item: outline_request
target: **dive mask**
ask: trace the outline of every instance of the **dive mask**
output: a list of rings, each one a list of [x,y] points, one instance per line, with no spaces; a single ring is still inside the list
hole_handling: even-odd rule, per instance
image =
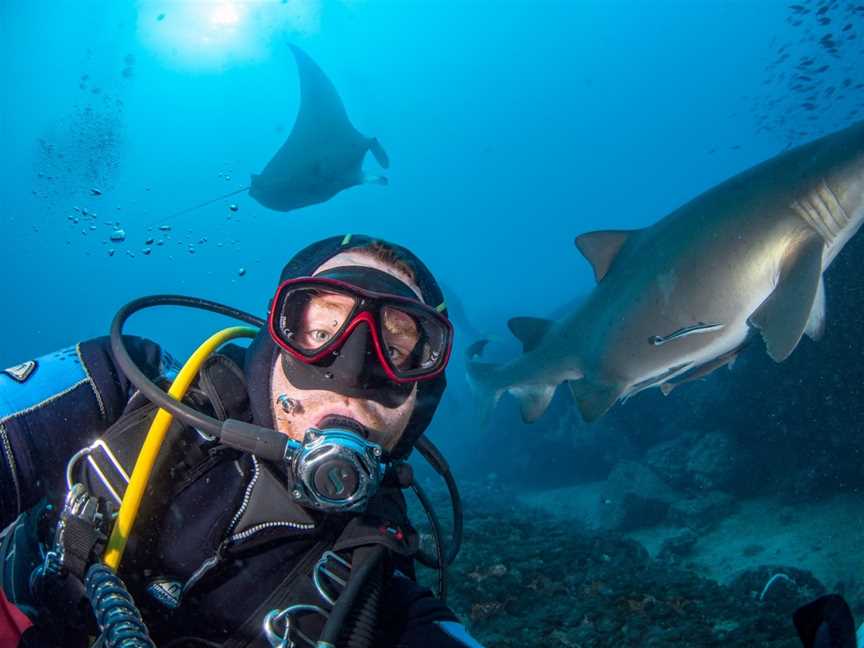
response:
[[[373,351],[379,366],[387,380],[402,385],[433,379],[443,372],[448,362],[452,346],[453,329],[448,319],[435,309],[421,302],[408,286],[388,273],[369,267],[351,266],[332,269],[311,277],[289,279],[280,285],[271,305],[268,324],[271,337],[291,358],[307,366],[313,365],[326,369],[330,366],[351,363],[357,365],[356,372],[362,371]],[[358,357],[359,362],[353,363],[351,358],[339,358],[343,350]],[[369,337],[372,344],[367,350]]]

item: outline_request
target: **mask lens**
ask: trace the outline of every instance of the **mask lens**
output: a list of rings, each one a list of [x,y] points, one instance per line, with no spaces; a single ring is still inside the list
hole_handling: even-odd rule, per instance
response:
[[[421,310],[387,305],[382,309],[380,326],[385,350],[394,370],[405,377],[429,373],[439,367],[444,357],[448,338],[446,328],[435,317]]]
[[[302,286],[286,290],[283,300],[278,324],[283,341],[302,353],[311,355],[319,351],[337,338],[349,320],[357,304],[357,298],[349,293],[320,286]]]

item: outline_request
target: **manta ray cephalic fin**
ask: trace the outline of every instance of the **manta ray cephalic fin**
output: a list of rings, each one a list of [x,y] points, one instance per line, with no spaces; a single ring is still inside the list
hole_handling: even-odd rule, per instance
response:
[[[592,266],[597,283],[607,274],[615,258],[631,235],[638,230],[603,230],[581,234],[575,238],[575,245]]]
[[[819,237],[811,236],[798,243],[787,252],[782,264],[777,285],[768,297],[749,318],[750,323],[760,330],[769,356],[778,363],[785,360],[794,350],[808,325],[817,295],[822,275],[822,257],[824,245]]]
[[[372,153],[378,163],[382,168],[387,169],[389,168],[389,157],[377,138],[372,137],[369,141],[369,149]]]

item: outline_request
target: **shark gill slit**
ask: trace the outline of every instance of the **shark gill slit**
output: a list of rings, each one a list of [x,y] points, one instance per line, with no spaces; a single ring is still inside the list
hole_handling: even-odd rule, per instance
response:
[[[849,215],[828,183],[823,177],[822,179],[823,193],[826,197],[825,203],[833,203],[831,211],[832,215],[840,226],[841,230],[847,226],[850,220]]]
[[[823,211],[831,211],[821,200],[816,201],[814,196],[811,194],[798,199],[794,200],[790,206],[802,220],[815,230],[829,246],[837,236],[828,222]]]
[[[815,190],[811,198],[812,202],[821,221],[832,234],[832,239],[836,237],[840,230],[836,228],[836,219],[833,218],[830,207],[823,199],[820,189]]]

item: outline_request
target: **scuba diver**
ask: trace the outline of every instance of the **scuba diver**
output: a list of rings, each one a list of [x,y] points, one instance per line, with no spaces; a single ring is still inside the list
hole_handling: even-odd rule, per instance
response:
[[[0,372],[0,483],[0,644],[15,646],[253,646],[479,647],[445,603],[445,569],[459,550],[462,505],[445,459],[423,435],[441,399],[453,337],[440,288],[426,266],[406,248],[359,235],[327,238],[303,249],[285,265],[266,321],[213,302],[178,296],[144,297],[122,308],[113,322],[111,334]],[[182,369],[155,342],[122,334],[124,320],[141,309],[162,305],[189,306],[228,315],[258,326],[227,329],[199,349]],[[405,460],[415,447],[445,480],[452,499],[454,521],[449,542],[444,542],[437,516]],[[435,550],[425,550],[408,516],[404,489],[413,489],[430,519]],[[415,582],[415,560],[439,570],[439,597]],[[248,349],[224,340],[253,336]]]

